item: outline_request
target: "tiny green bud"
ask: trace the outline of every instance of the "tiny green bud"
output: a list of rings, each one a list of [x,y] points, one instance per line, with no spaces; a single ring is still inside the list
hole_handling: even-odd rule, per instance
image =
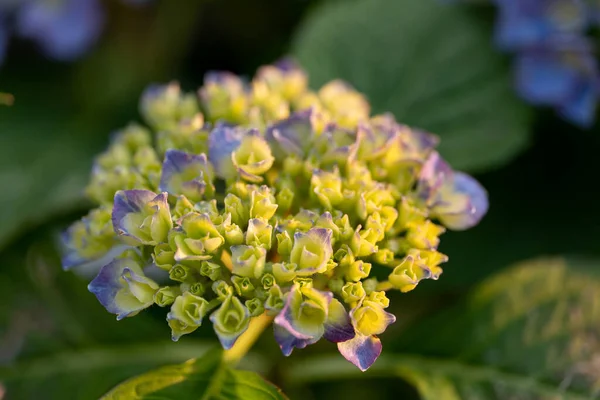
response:
[[[264,270],[266,259],[266,249],[262,247],[257,247],[240,245],[231,247],[232,255],[233,273],[237,275],[259,279]]]
[[[279,191],[276,196],[276,201],[278,205],[278,212],[282,215],[289,211],[293,205],[295,194],[289,187],[285,187]]]
[[[248,309],[251,317],[255,317],[261,315],[265,311],[264,307],[263,302],[261,299],[257,298],[248,299],[245,303],[246,308]]]
[[[226,282],[222,280],[218,280],[220,281],[215,281],[212,285],[212,289],[215,294],[216,294],[218,299],[222,301],[229,296],[233,294],[234,290],[234,288]]]
[[[195,280],[194,270],[188,266],[180,264],[175,264],[177,265],[173,266],[169,272],[169,276],[171,280],[182,282],[191,282]]]
[[[367,295],[376,290],[376,289],[378,282],[377,278],[370,278],[363,281],[362,280],[363,288],[364,288]]]
[[[348,282],[342,287],[341,294],[342,299],[348,304],[352,305],[362,300],[366,295],[365,291],[361,282]]]
[[[268,295],[264,305],[264,308],[268,311],[270,315],[275,315],[284,307],[284,303],[283,294],[280,287],[277,285],[273,285],[268,291]]]
[[[251,133],[244,136],[237,150],[232,153],[232,160],[234,165],[238,170],[242,178],[250,182],[262,182],[263,178],[260,176],[267,172],[272,166],[274,162],[274,158],[272,155],[271,150],[267,142],[257,133]]]
[[[414,222],[408,225],[408,231],[406,235],[407,241],[413,246],[419,249],[432,250],[437,248],[440,242],[439,235],[445,232],[445,228],[442,227],[431,222],[431,220],[427,220],[420,223]]]
[[[276,282],[276,281],[275,277],[271,274],[269,273],[267,273],[263,275],[261,279],[261,285],[262,283],[264,289],[267,290],[269,290]]]
[[[272,266],[272,272],[278,284],[283,284],[292,281],[296,276],[295,271],[298,265],[291,263],[273,263]]]
[[[245,226],[249,218],[249,209],[245,206],[243,201],[237,196],[231,193],[228,193],[224,200],[224,204],[225,212],[230,214],[232,222],[236,224],[241,226]]]
[[[342,180],[339,174],[339,171],[329,172],[317,169],[312,173],[311,184],[311,193],[321,205],[327,210],[331,210],[342,202],[343,198],[342,191]]]
[[[393,251],[387,248],[382,248],[380,247],[377,252],[373,255],[373,261],[378,264],[382,265],[391,266],[394,262],[394,258],[395,256]]]
[[[213,313],[210,317],[214,329],[222,345],[226,349],[231,348],[237,339],[248,327],[250,320],[250,314],[248,309],[243,305],[239,299],[230,293],[224,300],[218,310]]]
[[[197,329],[202,323],[203,318],[210,310],[209,302],[203,298],[195,295],[189,292],[185,292],[177,297],[171,307],[171,311],[167,314],[167,321],[172,330],[172,337],[175,342],[183,335],[190,333]]]
[[[248,228],[246,234],[246,244],[250,246],[263,247],[268,250],[271,248],[273,227],[267,223],[264,219],[258,218],[254,218],[249,221]]]
[[[255,288],[250,279],[251,278],[234,275],[231,278],[232,283],[238,296],[248,297],[252,297],[254,292]]]
[[[205,294],[207,285],[205,283],[201,282],[195,282],[193,283],[184,283],[180,284],[180,288],[181,292],[185,292],[187,291],[197,296],[202,296]]]
[[[274,215],[278,207],[278,206],[274,197],[270,192],[269,187],[262,185],[259,190],[255,190],[251,192],[250,211],[250,218],[262,218],[268,220]]]
[[[163,307],[170,305],[175,301],[175,298],[181,294],[181,290],[176,286],[166,286],[160,288],[154,295],[154,301],[158,306]]]
[[[346,280],[357,282],[369,276],[371,269],[371,263],[366,263],[361,260],[357,260],[353,263],[352,263],[346,272]]]
[[[207,261],[203,261],[200,270],[200,274],[209,278],[210,280],[215,281],[221,279],[222,275],[222,269],[221,265],[211,262]]]
[[[293,245],[292,239],[287,231],[285,231],[276,234],[277,244],[277,253],[283,257],[287,257],[290,255]]]
[[[390,302],[386,295],[387,294],[383,291],[373,291],[369,294],[368,298],[369,300],[379,304],[384,308],[386,308],[389,306]]]
[[[175,252],[172,250],[171,246],[167,243],[158,244],[154,249],[153,259],[156,266],[160,268],[165,270],[170,271],[176,263],[174,256]]]
[[[343,279],[339,278],[333,278],[329,280],[328,286],[331,291],[335,293],[340,293],[345,283]]]

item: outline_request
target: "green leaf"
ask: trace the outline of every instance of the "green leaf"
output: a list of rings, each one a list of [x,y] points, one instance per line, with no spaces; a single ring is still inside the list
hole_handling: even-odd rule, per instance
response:
[[[46,398],[51,399],[67,398],[77,400],[97,399],[110,388],[127,378],[170,363],[180,362],[205,354],[210,345],[205,342],[189,341],[185,343],[175,343],[168,341],[161,342],[137,343],[115,346],[94,347],[78,350],[63,350],[44,357],[39,357],[17,363],[9,368],[0,368],[0,379],[6,387],[8,398],[13,400]]]
[[[319,85],[336,78],[344,79],[368,96],[375,113],[392,112],[401,122],[433,132],[441,136],[440,151],[456,169],[480,171],[504,164],[525,148],[529,140],[529,107],[514,96],[509,70],[504,60],[491,43],[491,31],[479,15],[471,15],[460,5],[444,5],[438,0],[352,0],[325,4],[308,18],[300,29],[295,41],[294,54],[308,71],[312,84]]]
[[[382,356],[366,374],[357,373],[341,359],[323,358],[294,365],[289,375],[292,382],[376,376],[397,376],[414,384],[424,400],[453,399],[507,399],[574,400],[596,398],[600,392],[600,377],[597,366],[600,359],[600,276],[593,267],[598,265],[598,261],[556,259],[539,260],[518,265],[486,281],[470,294],[464,304],[451,311],[446,310],[437,317],[425,322],[397,339],[398,346],[387,346]],[[420,356],[405,354],[419,352]],[[386,344],[386,335],[381,338]],[[394,351],[405,352],[394,355]]]
[[[223,363],[220,351],[213,351],[198,359],[190,360],[184,364],[168,366],[131,379],[116,387],[101,399],[106,400],[113,400],[172,399],[176,400],[209,399],[246,399],[250,400],[259,399],[282,399],[286,398],[280,390],[261,378],[258,374],[248,371],[233,370]]]

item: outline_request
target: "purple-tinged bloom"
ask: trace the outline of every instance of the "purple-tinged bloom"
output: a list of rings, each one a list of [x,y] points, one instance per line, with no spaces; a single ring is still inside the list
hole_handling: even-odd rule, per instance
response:
[[[162,168],[162,172],[159,189],[175,196],[184,195],[190,200],[194,202],[200,201],[205,194],[211,197],[214,192],[212,167],[209,163],[205,154],[196,155],[181,151],[171,149],[166,152]]]
[[[583,39],[571,37],[547,42],[542,45],[533,47],[517,55],[516,64],[516,84],[519,95],[532,104],[554,107],[565,118],[582,127],[589,127],[594,120],[598,97],[599,83],[598,66],[589,43]]]
[[[336,344],[341,355],[364,372],[377,360],[382,350],[381,340],[375,336],[356,335],[353,339]]]
[[[343,356],[363,371],[369,368],[375,361],[381,353],[382,347],[380,339],[376,336],[384,332],[388,326],[396,321],[396,317],[392,314],[386,312],[381,304],[370,300],[365,300],[355,307],[350,313],[350,317],[353,325],[356,331],[356,336],[352,339],[344,342],[338,343],[338,349]]]
[[[231,178],[236,176],[237,172],[232,160],[232,153],[237,150],[240,145],[242,140],[246,133],[246,129],[238,127],[231,127],[224,124],[218,124],[210,134],[208,142],[209,150],[209,159],[214,167],[216,176],[223,179]]]
[[[272,148],[274,154],[277,159],[282,160],[287,156],[293,154],[299,157],[304,157],[309,148],[314,136],[314,132],[312,119],[314,114],[313,109],[303,111],[292,114],[289,118],[279,121],[268,128],[266,132],[266,138]]]
[[[94,294],[98,300],[110,313],[117,314],[117,319],[120,320],[126,317],[135,315],[144,309],[152,305],[154,301],[154,294],[159,288],[158,284],[144,275],[140,261],[134,257],[125,257],[116,259],[103,267],[98,275],[88,286],[88,290]]]
[[[118,191],[115,195],[114,204],[112,214],[112,221],[115,231],[122,239],[135,245],[144,244],[157,245],[155,244],[166,242],[169,230],[173,227],[170,212],[167,193],[156,194],[147,190],[126,190],[124,191]]]
[[[582,0],[494,0],[499,10],[499,16],[496,28],[496,41],[503,50],[517,50],[544,42],[547,38],[558,35],[582,33],[588,24],[588,18],[586,6]]]
[[[104,15],[103,10],[98,0],[67,0],[53,1],[33,0],[25,2],[18,10],[16,17],[16,28],[19,35],[36,41],[47,55],[58,60],[73,60],[83,55],[98,39],[104,23]]]
[[[419,178],[417,193],[430,209],[431,216],[437,218],[447,227],[454,230],[464,230],[477,225],[487,212],[489,206],[487,192],[475,179],[465,173],[452,171],[448,164],[441,158],[437,152],[432,152],[423,166]]]
[[[342,304],[334,298],[331,292],[323,292],[307,286],[302,287],[296,283],[287,295],[284,307],[274,320],[274,330],[275,338],[285,356],[289,356],[295,348],[303,348],[320,340],[323,336],[333,342],[341,342],[349,340],[354,337],[354,329]]]

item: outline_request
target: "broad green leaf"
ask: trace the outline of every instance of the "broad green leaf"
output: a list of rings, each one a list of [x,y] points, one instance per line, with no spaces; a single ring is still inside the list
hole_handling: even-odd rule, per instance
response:
[[[9,400],[46,399],[65,399],[82,400],[97,399],[112,387],[125,379],[161,366],[183,361],[205,354],[210,345],[205,342],[191,341],[177,343],[164,341],[160,342],[142,342],[113,346],[93,347],[77,350],[62,350],[47,356],[34,358],[18,363],[7,368],[0,368],[0,380],[4,385]]]
[[[578,400],[598,398],[600,394],[600,376],[598,369],[600,354],[600,276],[593,269],[599,262],[553,258],[520,264],[486,281],[470,294],[465,303],[453,310],[442,312],[439,317],[423,323],[399,338],[396,345],[384,346],[384,354],[367,374],[359,374],[341,360],[324,358],[295,365],[290,373],[290,381],[295,382],[380,375],[400,377],[415,385],[424,400],[453,399],[495,399]],[[416,352],[423,354],[419,356],[407,354]]]
[[[478,15],[472,16],[459,5],[443,4],[438,0],[351,0],[324,4],[311,15],[300,29],[295,41],[294,54],[308,71],[312,83],[316,86],[336,78],[344,79],[367,95],[375,112],[393,112],[399,121],[436,133],[442,137],[440,151],[456,169],[479,171],[498,166],[509,161],[526,146],[529,140],[529,108],[514,95],[509,70],[502,56],[492,47],[491,30]]]
[[[255,372],[234,370],[223,363],[220,351],[213,351],[201,358],[188,361],[183,364],[164,367],[129,380],[116,387],[101,399],[106,400],[116,400],[171,399],[175,400],[242,399],[246,400],[273,399],[282,399],[286,398],[279,389],[264,380]]]

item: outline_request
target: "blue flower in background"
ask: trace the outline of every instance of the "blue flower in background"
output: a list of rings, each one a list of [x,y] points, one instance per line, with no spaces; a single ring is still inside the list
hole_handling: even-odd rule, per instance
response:
[[[556,109],[562,117],[580,126],[587,127],[593,124],[594,120],[599,87],[598,66],[589,44],[584,38],[572,37],[565,40],[547,43],[529,48],[524,51],[517,53],[515,65],[517,91],[527,101],[536,105],[550,106]]]
[[[32,40],[39,45],[44,54],[51,58],[62,61],[70,61],[80,57],[84,54],[98,41],[104,25],[105,14],[100,0],[0,0],[0,65],[2,64],[6,50],[8,39],[12,33]],[[143,5],[151,0],[121,0],[125,3],[132,5]]]
[[[494,0],[499,12],[496,30],[496,41],[503,50],[517,50],[527,46],[537,45],[552,36],[573,33],[581,33],[588,25],[587,5],[581,0]]]
[[[98,0],[61,0],[57,1],[41,0],[25,1],[18,11],[16,17],[16,31],[20,36],[32,39],[39,44],[45,54],[58,60],[70,60],[80,57],[98,40],[103,26],[104,16],[103,10]]]
[[[599,73],[595,55],[586,37],[587,30],[600,22],[600,2],[596,0],[492,0],[498,10],[495,41],[502,50],[514,53],[515,78],[517,91],[522,98],[534,105],[552,107],[563,118],[581,127],[588,127],[594,124],[599,90]]]

